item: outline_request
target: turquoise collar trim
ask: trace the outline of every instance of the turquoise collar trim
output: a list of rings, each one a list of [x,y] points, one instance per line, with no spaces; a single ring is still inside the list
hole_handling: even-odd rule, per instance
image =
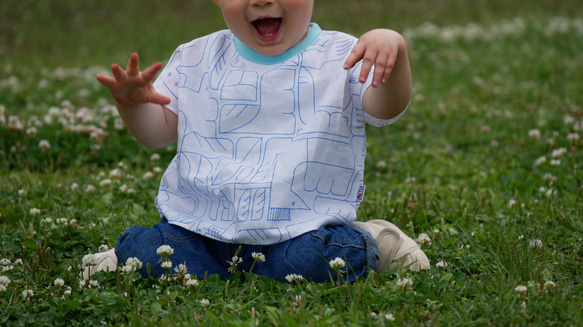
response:
[[[302,42],[295,46],[278,55],[272,56],[267,56],[260,53],[249,47],[235,37],[234,38],[234,45],[239,54],[245,59],[251,62],[259,64],[268,65],[280,64],[294,57],[311,45],[312,45],[319,36],[322,31],[320,27],[315,23],[310,23],[310,29]]]

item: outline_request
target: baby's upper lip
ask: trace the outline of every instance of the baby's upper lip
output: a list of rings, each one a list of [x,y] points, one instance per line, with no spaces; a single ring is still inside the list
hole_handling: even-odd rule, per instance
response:
[[[251,19],[251,23],[253,23],[260,20],[265,19],[283,19],[280,17],[274,16],[270,16],[264,15],[266,16],[260,16],[252,20]]]

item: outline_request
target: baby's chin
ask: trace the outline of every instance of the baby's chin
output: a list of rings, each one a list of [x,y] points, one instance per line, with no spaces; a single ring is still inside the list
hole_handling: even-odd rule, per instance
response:
[[[281,54],[288,50],[287,48],[280,44],[270,44],[268,45],[260,45],[252,47],[254,50],[262,55],[267,56],[276,56]]]

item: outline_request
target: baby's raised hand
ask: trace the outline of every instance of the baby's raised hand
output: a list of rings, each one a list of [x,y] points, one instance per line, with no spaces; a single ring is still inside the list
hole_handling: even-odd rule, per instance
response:
[[[139,57],[137,53],[133,53],[130,57],[126,70],[123,70],[118,64],[112,64],[111,69],[114,77],[110,77],[99,74],[97,76],[97,80],[108,88],[116,102],[120,104],[128,106],[148,102],[164,105],[170,103],[170,98],[160,94],[154,89],[152,82],[158,73],[163,68],[163,63],[157,63],[140,72],[139,67]]]
[[[400,47],[406,47],[404,38],[398,33],[394,31],[386,29],[375,29],[366,33],[361,36],[344,64],[344,68],[348,69],[354,66],[358,61],[363,60],[359,79],[363,84],[366,80],[374,64],[374,70],[372,84],[375,87],[383,83],[387,82],[392,71],[398,55]]]

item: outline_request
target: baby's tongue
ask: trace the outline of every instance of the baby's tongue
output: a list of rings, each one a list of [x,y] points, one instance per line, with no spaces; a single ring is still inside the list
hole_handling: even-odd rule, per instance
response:
[[[255,27],[258,32],[263,35],[273,34],[277,32],[281,24],[281,19],[279,18],[267,18],[263,19],[255,20],[254,25]]]

